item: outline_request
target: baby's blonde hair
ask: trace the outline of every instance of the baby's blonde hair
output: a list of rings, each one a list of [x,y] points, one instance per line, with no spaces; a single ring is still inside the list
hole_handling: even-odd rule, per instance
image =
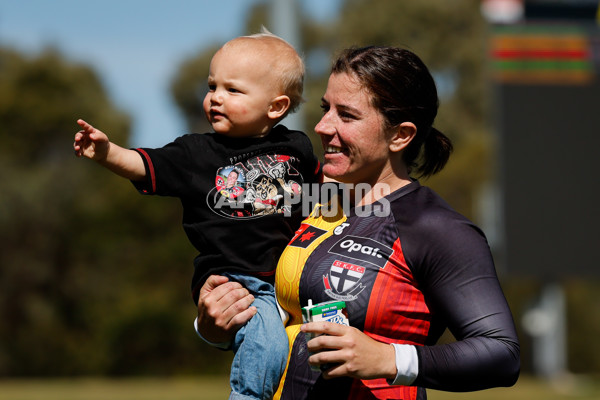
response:
[[[223,50],[233,44],[240,44],[247,41],[252,43],[264,45],[263,49],[259,50],[261,57],[272,64],[271,73],[280,86],[281,92],[290,98],[290,106],[286,114],[291,113],[296,111],[304,100],[302,96],[303,92],[305,69],[304,63],[301,57],[291,44],[262,27],[261,32],[246,36],[241,36],[231,40],[223,45]]]

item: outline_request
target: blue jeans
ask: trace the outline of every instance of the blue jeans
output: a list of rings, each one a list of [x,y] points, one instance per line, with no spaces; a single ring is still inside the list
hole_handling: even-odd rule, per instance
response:
[[[250,275],[223,274],[233,280],[238,281],[254,295],[255,299],[252,305],[256,307],[258,311],[236,334],[232,347],[235,355],[231,366],[230,383],[232,391],[229,399],[271,399],[278,387],[280,379],[285,369],[289,349],[287,335],[276,304],[274,286]]]

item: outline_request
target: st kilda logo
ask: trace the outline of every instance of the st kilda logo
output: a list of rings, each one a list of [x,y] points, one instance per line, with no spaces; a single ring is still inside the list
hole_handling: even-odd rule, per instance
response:
[[[360,281],[364,275],[367,269],[364,265],[370,264],[378,268],[383,268],[393,253],[393,249],[377,241],[367,238],[347,235],[334,244],[329,250],[329,252],[352,260],[345,261],[336,259],[331,266],[327,274],[323,276],[323,282],[325,289],[325,293],[330,297],[339,300],[343,300],[347,301],[354,300],[365,287]]]
[[[338,300],[349,301],[353,300],[364,290],[365,286],[360,281],[366,271],[365,267],[346,262],[335,260],[327,274],[323,276],[323,282],[325,289],[325,293],[331,298]]]

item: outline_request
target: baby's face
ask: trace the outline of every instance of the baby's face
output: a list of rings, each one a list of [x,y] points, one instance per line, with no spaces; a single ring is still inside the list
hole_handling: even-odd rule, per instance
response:
[[[270,108],[272,101],[277,95],[278,86],[272,78],[273,74],[259,56],[251,47],[233,46],[219,50],[214,56],[210,65],[208,81],[209,90],[203,102],[204,111],[215,132],[233,137],[242,137],[259,136],[268,133],[272,123],[267,114]]]

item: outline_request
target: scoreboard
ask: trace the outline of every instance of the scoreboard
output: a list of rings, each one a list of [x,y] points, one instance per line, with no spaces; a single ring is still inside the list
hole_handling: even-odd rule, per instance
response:
[[[495,103],[495,124],[498,136],[498,161],[502,215],[502,252],[503,268],[511,275],[527,275],[557,279],[573,276],[582,277],[600,277],[600,258],[596,251],[600,249],[600,30],[597,24],[536,23],[492,27],[490,38],[490,67]]]

